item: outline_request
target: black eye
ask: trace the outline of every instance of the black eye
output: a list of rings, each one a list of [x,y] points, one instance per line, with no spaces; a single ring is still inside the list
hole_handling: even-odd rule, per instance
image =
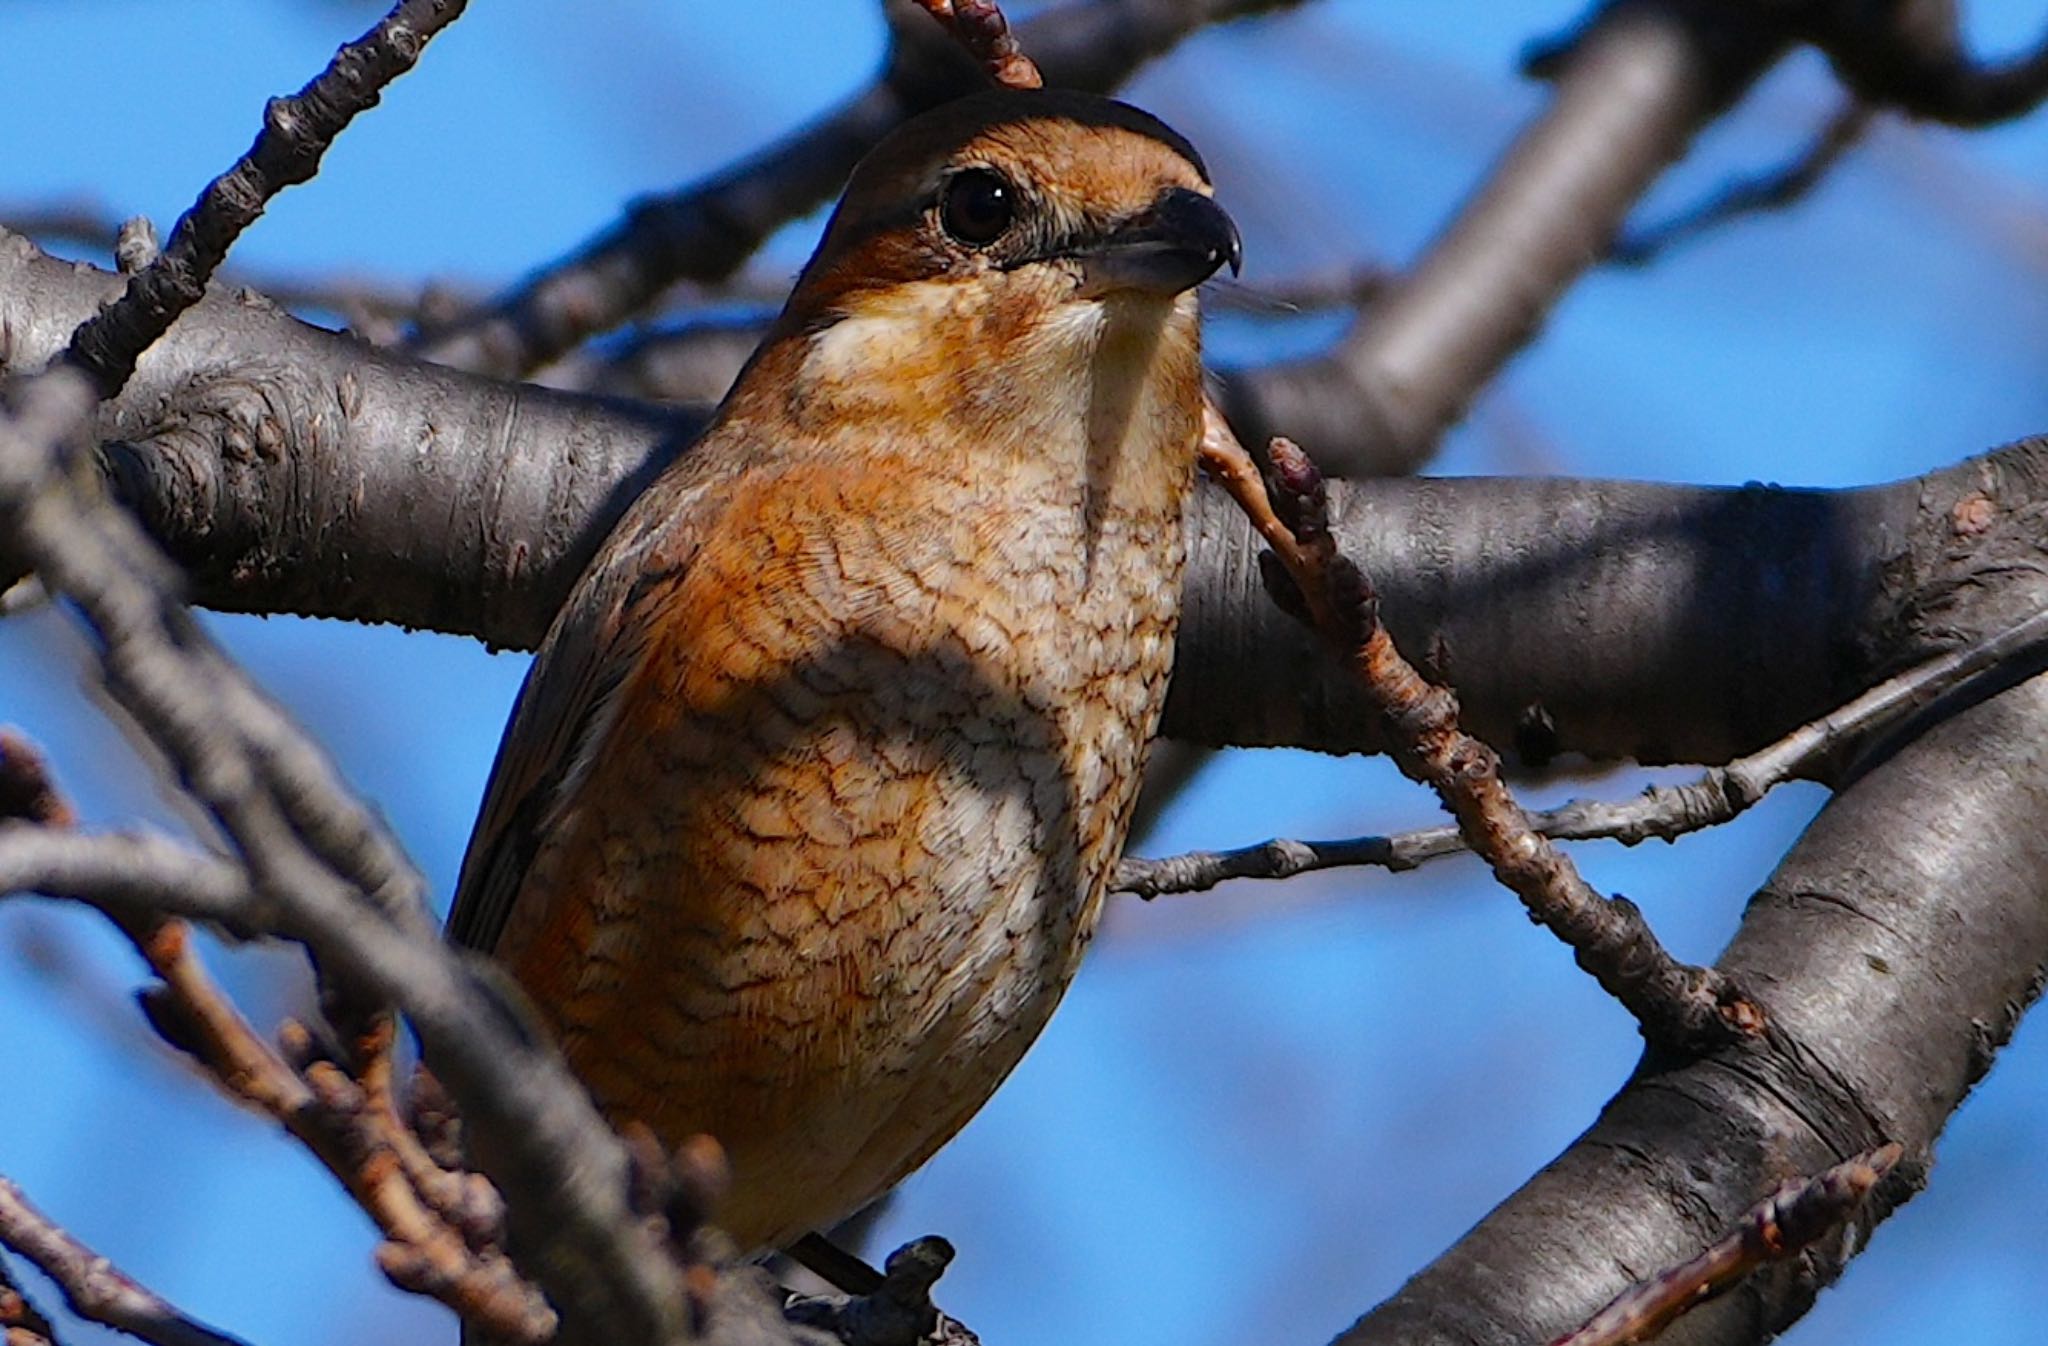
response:
[[[998,239],[1013,224],[1016,208],[1016,192],[1007,179],[992,169],[973,168],[959,172],[948,180],[942,191],[941,222],[946,232],[958,241],[974,246],[983,246]]]

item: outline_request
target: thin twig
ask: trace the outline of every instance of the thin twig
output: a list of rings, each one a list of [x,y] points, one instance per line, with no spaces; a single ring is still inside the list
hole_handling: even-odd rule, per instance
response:
[[[198,301],[233,242],[283,188],[312,179],[327,148],[357,114],[377,104],[385,87],[413,66],[426,42],[461,14],[467,0],[402,0],[366,34],[340,49],[326,68],[294,96],[272,99],[266,107],[264,126],[250,149],[228,171],[212,181],[176,225],[160,257],[131,279],[123,295],[78,328],[64,357],[88,374],[101,397],[111,397],[126,383],[143,351],[161,336],[182,312]]]
[[[1809,1179],[1791,1179],[1743,1215],[1718,1241],[1700,1255],[1634,1286],[1605,1306],[1581,1327],[1554,1340],[1549,1346],[1631,1346],[1653,1340],[1682,1315],[1735,1286],[1766,1263],[1795,1256],[1851,1218],[1867,1194],[1899,1160],[1903,1149],[1895,1143],[1868,1150]]]
[[[995,0],[917,0],[920,6],[941,24],[997,86],[1031,90],[1044,86],[1043,77],[1035,63],[1025,54]]]
[[[1634,799],[1614,802],[1578,800],[1528,815],[1532,829],[1553,840],[1614,840],[1630,846],[1651,839],[1667,840],[1731,821],[1785,782],[1810,777],[1820,764],[1843,761],[1937,702],[1969,696],[1982,682],[2007,680],[2017,671],[2032,671],[2048,657],[2048,612],[2040,613],[1984,640],[1917,665],[1752,754],[1706,770],[1691,782],[1650,787]],[[1230,879],[1283,879],[1304,873],[1343,867],[1378,867],[1400,872],[1468,849],[1456,826],[1438,826],[1392,835],[1317,841],[1277,838],[1229,851],[1196,851],[1155,859],[1129,857],[1118,863],[1115,886],[1143,898],[1201,892]]]
[[[56,1224],[28,1201],[16,1183],[0,1176],[0,1243],[14,1250],[57,1284],[74,1313],[158,1346],[245,1346],[240,1340],[198,1322],[129,1277]]]
[[[1681,963],[1666,952],[1633,903],[1594,892],[1558,847],[1539,834],[1500,777],[1498,755],[1459,727],[1457,701],[1449,689],[1429,683],[1401,656],[1378,616],[1377,599],[1368,579],[1340,550],[1330,529],[1323,480],[1308,457],[1289,441],[1275,438],[1269,451],[1274,490],[1271,495],[1251,459],[1213,404],[1207,408],[1201,454],[1204,467],[1221,482],[1268,545],[1285,578],[1269,576],[1276,598],[1295,598],[1327,645],[1344,660],[1389,731],[1391,756],[1406,776],[1430,786],[1453,815],[1468,846],[1489,864],[1497,879],[1520,897],[1531,916],[1571,946],[1579,964],[1635,1015],[1650,1041],[1684,1050],[1697,1050],[1734,1034],[1762,1032],[1762,1010],[1715,970]]]
[[[308,741],[279,715],[261,713],[261,696],[215,648],[175,597],[171,569],[123,510],[86,491],[65,472],[55,447],[88,413],[94,400],[82,375],[59,367],[21,389],[15,415],[0,415],[0,532],[95,631],[108,689],[220,825],[248,866],[245,907],[200,913],[245,933],[256,929],[301,940],[317,951],[323,973],[404,1007],[463,1104],[476,1136],[491,1139],[501,1182],[510,1173],[518,1189],[505,1191],[532,1236],[520,1242],[544,1284],[591,1325],[638,1337],[662,1337],[682,1298],[676,1269],[625,1204],[623,1152],[559,1061],[521,1034],[439,939],[423,907],[375,903],[349,873],[370,882],[390,873],[383,841],[361,856],[334,855],[337,845],[356,839],[366,812],[343,792]],[[185,894],[109,888],[95,896],[148,924]],[[391,1264],[390,1273],[424,1284],[433,1267]],[[616,1189],[601,1181],[607,1171],[620,1175]]]
[[[406,1159],[418,1146],[387,1101],[391,1022],[384,1016],[381,1040],[366,1044],[370,1053],[366,1084],[351,1079],[331,1062],[315,1060],[298,1069],[263,1040],[220,991],[191,949],[188,930],[181,922],[165,921],[130,933],[163,985],[143,1001],[153,1023],[175,1045],[194,1056],[232,1097],[276,1120],[335,1176],[388,1239],[377,1251],[378,1266],[400,1287],[431,1296],[507,1342],[537,1344],[553,1336],[556,1316],[534,1288],[521,1279],[499,1251],[478,1252],[423,1191]],[[304,1053],[305,1031],[289,1023],[281,1036]]]
[[[1630,267],[1646,265],[1674,247],[1728,222],[1745,216],[1783,210],[1803,200],[1865,135],[1875,123],[1878,108],[1852,97],[1836,110],[1824,127],[1794,159],[1769,172],[1728,184],[1704,201],[1669,220],[1617,238],[1607,257],[1612,264]]]
[[[620,219],[488,306],[455,322],[422,330],[407,347],[422,358],[476,372],[519,377],[558,360],[595,333],[612,329],[645,309],[679,280],[720,281],[738,269],[776,229],[830,198],[862,155],[905,118],[973,89],[976,76],[949,40],[914,8],[903,7],[912,23],[895,23],[889,61],[876,81],[825,117],[706,181],[635,201]],[[1299,0],[1189,0],[1164,6],[1150,0],[1088,0],[1060,6],[1019,25],[1018,36],[1053,86],[1107,93],[1142,65],[1203,26],[1289,5]]]

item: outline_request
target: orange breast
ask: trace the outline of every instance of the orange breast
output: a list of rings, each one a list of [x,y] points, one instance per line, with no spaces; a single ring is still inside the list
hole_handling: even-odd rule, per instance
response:
[[[531,868],[524,889],[547,894],[547,917],[503,955],[558,1030],[571,1063],[613,1115],[643,1119],[671,1144],[696,1130],[716,1134],[734,1160],[735,1194],[719,1219],[746,1243],[772,1242],[848,1213],[918,1164],[992,1093],[1043,1024],[1071,976],[1117,854],[1169,658],[1179,541],[1114,531],[1109,544],[1147,554],[1138,574],[1094,556],[1086,572],[1120,577],[1114,593],[1083,590],[1079,513],[1050,484],[975,500],[976,483],[814,464],[754,484],[731,499],[687,573],[649,609],[655,628],[591,772]]]

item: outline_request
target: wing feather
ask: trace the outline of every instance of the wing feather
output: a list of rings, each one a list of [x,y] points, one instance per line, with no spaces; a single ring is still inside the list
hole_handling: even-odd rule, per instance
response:
[[[498,943],[536,854],[607,743],[620,704],[620,693],[642,660],[649,626],[637,617],[650,601],[682,579],[698,548],[703,514],[714,506],[700,485],[706,473],[673,471],[635,502],[579,580],[537,653],[515,705],[486,787],[484,801],[461,870],[445,933],[458,945],[490,953]]]

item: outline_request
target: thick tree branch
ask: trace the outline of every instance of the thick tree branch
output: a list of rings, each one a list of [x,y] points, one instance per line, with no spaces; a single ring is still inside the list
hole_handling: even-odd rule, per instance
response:
[[[1900,1146],[1890,1143],[1859,1155],[1810,1179],[1791,1179],[1748,1212],[1720,1240],[1697,1256],[1624,1292],[1580,1328],[1550,1346],[1631,1346],[1656,1339],[1673,1321],[1734,1286],[1770,1262],[1796,1256],[1849,1218],[1864,1198],[1901,1157]]]
[[[2031,615],[2003,603],[2005,569],[2039,564],[2038,523],[2048,499],[2048,445],[2030,441],[1920,479],[1850,491],[1730,490],[1637,483],[1474,479],[1332,484],[1332,521],[1348,553],[1377,576],[1394,638],[1459,687],[1469,729],[1535,763],[1560,754],[1716,763],[1758,748],[1906,666]],[[686,441],[695,423],[677,412],[505,385],[412,362],[303,325],[261,304],[208,299],[142,359],[133,385],[103,410],[99,429],[117,485],[190,574],[191,596],[213,607],[376,619],[530,647],[593,548],[640,483]],[[1377,751],[1382,743],[1341,671],[1264,596],[1249,531],[1229,502],[1205,490],[1192,510],[1187,604],[1165,731],[1200,744],[1292,744],[1342,751]],[[32,369],[61,349],[70,330],[118,281],[41,255],[19,240],[0,244],[0,370]]]
[[[1621,0],[1610,4],[1563,50],[1548,107],[1521,135],[1424,255],[1369,308],[1335,349],[1302,361],[1239,371],[1224,378],[1224,408],[1243,439],[1254,444],[1281,433],[1300,442],[1335,475],[1411,473],[1431,455],[1440,437],[1513,354],[1529,342],[1565,288],[1603,257],[1631,208],[1668,164],[1788,48],[1783,19],[1767,6],[1731,6],[1708,0]]]
[[[77,331],[65,355],[90,377],[101,397],[111,396],[127,381],[141,352],[161,336],[178,315],[197,302],[233,242],[281,189],[312,179],[328,146],[355,116],[379,103],[384,87],[413,66],[427,41],[461,15],[467,0],[402,0],[363,37],[342,47],[327,67],[295,95],[269,100],[263,127],[248,153],[206,187],[195,205],[180,218],[162,255],[132,278],[121,298],[100,311]]]
[[[1616,802],[1578,800],[1528,815],[1531,828],[1550,840],[1616,840],[1631,846],[1652,838],[1666,840],[1731,821],[1781,785],[1796,779],[1833,778],[1881,735],[1906,733],[1912,722],[1944,705],[1952,707],[2010,685],[2048,666],[2048,610],[1968,647],[1943,654],[1890,680],[1755,753],[1710,768],[1689,783],[1651,786],[1635,799]],[[1457,826],[1441,825],[1390,836],[1363,836],[1327,842],[1278,838],[1228,851],[1197,851],[1156,859],[1125,856],[1117,866],[1115,887],[1143,898],[1203,892],[1231,878],[1280,879],[1331,868],[1366,866],[1402,871],[1467,850]]]
[[[1586,1134],[1433,1265],[1339,1339],[1346,1346],[1443,1346],[1549,1339],[1581,1323],[1628,1284],[1627,1267],[1669,1266],[1691,1256],[1774,1185],[1891,1140],[1908,1156],[1843,1235],[1691,1314],[1659,1340],[1684,1346],[1751,1346],[1798,1318],[1883,1216],[1924,1183],[1929,1149],[1953,1109],[1985,1071],[2048,976],[2048,831],[2039,827],[2038,800],[2048,788],[2048,677],[2037,677],[1936,727],[1832,800],[1753,900],[1738,935],[1716,965],[1765,1003],[1769,1034],[1684,1064],[1650,1055]],[[2048,601],[2037,579],[2026,599]]]
[[[1211,403],[1201,451],[1203,466],[1225,489],[1269,547],[1268,584],[1284,605],[1295,608],[1352,675],[1375,719],[1387,729],[1389,753],[1404,775],[1436,792],[1466,844],[1523,904],[1529,916],[1573,949],[1578,964],[1635,1016],[1648,1042],[1669,1052],[1704,1050],[1731,1034],[1761,1034],[1760,1010],[1733,983],[1717,972],[1682,963],[1667,951],[1632,902],[1596,892],[1566,855],[1530,823],[1530,818],[1502,779],[1499,755],[1459,727],[1459,705],[1452,688],[1421,676],[1387,634],[1371,579],[1346,555],[1330,531],[1326,483],[1310,459],[1290,441],[1276,438],[1269,447],[1266,482]]]

